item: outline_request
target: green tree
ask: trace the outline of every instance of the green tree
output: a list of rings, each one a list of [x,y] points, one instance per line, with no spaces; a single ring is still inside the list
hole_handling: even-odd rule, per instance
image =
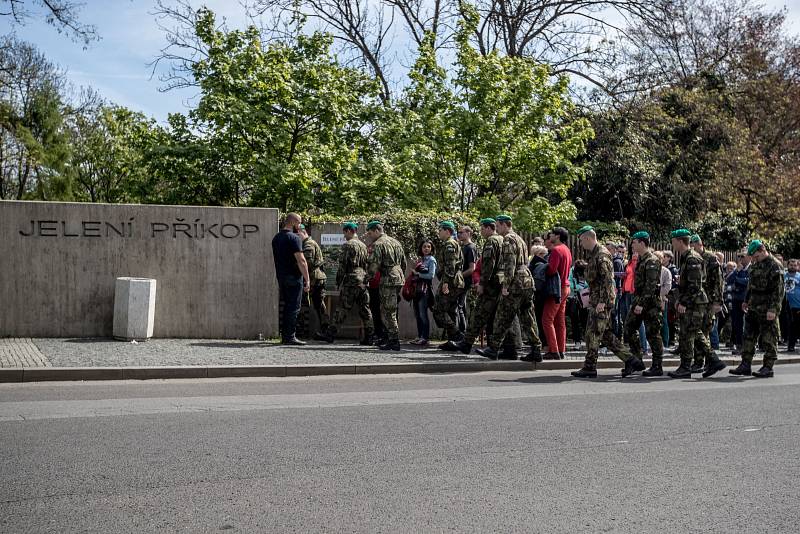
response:
[[[472,5],[461,3],[462,16],[457,37],[456,72],[451,79],[436,62],[433,33],[423,40],[417,60],[410,74],[411,81],[382,135],[388,153],[395,155],[393,168],[400,180],[413,186],[400,199],[403,207],[469,211],[493,215],[502,210],[516,213],[528,228],[541,229],[556,221],[574,218],[574,207],[566,198],[573,182],[582,176],[583,169],[579,161],[592,134],[587,120],[577,117],[567,94],[567,80],[561,77],[552,82],[550,69],[527,58],[501,56],[497,51],[482,56],[469,42],[479,18]]]
[[[363,153],[369,153],[368,140],[364,134],[377,105],[377,84],[356,70],[339,65],[330,52],[331,38],[325,34],[297,35],[293,43],[275,42],[263,47],[256,28],[227,32],[217,29],[213,13],[205,9],[198,13],[196,33],[207,48],[207,56],[194,64],[194,74],[202,91],[198,107],[190,112],[191,128],[202,136],[200,154],[215,162],[222,184],[214,189],[229,193],[220,203],[276,206],[282,209],[317,209],[335,211],[354,204],[364,206],[371,202],[369,187],[360,189],[366,183],[361,173],[370,168],[370,164],[358,160]]]
[[[63,175],[64,165],[68,161],[70,149],[64,118],[66,107],[63,96],[64,90],[63,74],[32,45],[12,39],[6,39],[0,47],[0,198],[60,198],[70,188]]]
[[[143,114],[114,105],[104,105],[76,114],[71,130],[72,156],[70,162],[70,171],[73,181],[74,199],[83,201],[112,203],[125,202],[139,202],[147,199],[146,192],[149,175],[145,158],[146,152],[152,148],[160,130],[152,119],[147,119]]]

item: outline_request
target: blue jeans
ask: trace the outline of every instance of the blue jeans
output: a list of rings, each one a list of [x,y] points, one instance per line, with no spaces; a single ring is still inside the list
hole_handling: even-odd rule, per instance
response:
[[[632,300],[632,293],[622,293],[617,296],[616,308],[617,318],[616,318],[620,333],[616,335],[622,339],[625,321],[629,312],[630,307]],[[643,343],[643,349],[646,347]]]
[[[639,334],[641,345],[643,352],[647,352],[649,349],[649,347],[646,336],[646,331],[644,322],[641,322],[639,330]]]
[[[738,301],[734,300],[731,312],[731,339],[736,348],[741,350],[743,342],[744,318],[744,313],[742,309],[742,301]]]
[[[670,336],[668,318],[669,320],[669,313],[667,309],[667,303],[665,306],[663,313],[662,332],[662,336],[664,348],[669,346]]]
[[[417,325],[418,337],[422,339],[428,340],[430,335],[430,319],[428,313],[428,293],[416,295],[414,299],[414,311]]]
[[[285,276],[278,279],[279,291],[280,299],[282,303],[281,313],[279,315],[279,327],[281,332],[282,340],[286,341],[294,338],[296,334],[296,327],[298,314],[301,306],[303,291],[303,278],[299,277]]]
[[[710,343],[713,350],[719,350],[719,341],[718,320],[716,316],[713,321],[713,325],[710,334]]]

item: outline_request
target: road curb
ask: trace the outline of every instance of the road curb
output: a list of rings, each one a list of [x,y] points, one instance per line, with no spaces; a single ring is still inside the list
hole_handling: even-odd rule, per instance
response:
[[[583,361],[577,360],[546,361],[536,364],[519,361],[479,361],[375,363],[353,364],[287,365],[197,366],[129,367],[70,367],[0,368],[0,383],[56,381],[140,380],[239,377],[292,377],[334,375],[361,375],[417,373],[427,374],[465,373],[496,371],[509,371],[524,372],[554,370],[569,370],[581,368]],[[620,369],[623,363],[615,360],[599,360],[598,369]],[[776,361],[779,365],[800,363],[800,356],[785,356]],[[726,357],[721,359],[730,366],[738,365],[740,358]],[[679,359],[667,358],[664,362],[665,367],[678,366]]]

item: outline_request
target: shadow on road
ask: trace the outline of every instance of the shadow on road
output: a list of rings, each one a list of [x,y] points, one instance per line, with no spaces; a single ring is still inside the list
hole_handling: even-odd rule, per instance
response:
[[[609,374],[599,374],[597,378],[579,378],[571,376],[568,372],[566,375],[556,376],[530,376],[514,379],[489,379],[490,382],[509,383],[544,384],[555,384],[569,382],[609,382],[642,384],[643,383],[659,383],[665,381],[671,381],[675,380],[665,375],[661,377],[643,377],[639,375],[623,378],[619,375]],[[751,377],[723,376],[719,377],[711,377],[704,379],[698,376],[698,378],[686,379],[677,380],[684,382],[690,382],[707,381],[724,383],[745,381],[755,378]]]
[[[212,348],[228,348],[232,349],[253,348],[261,348],[271,346],[275,346],[275,344],[266,342],[198,342],[194,343],[190,343],[189,346]]]

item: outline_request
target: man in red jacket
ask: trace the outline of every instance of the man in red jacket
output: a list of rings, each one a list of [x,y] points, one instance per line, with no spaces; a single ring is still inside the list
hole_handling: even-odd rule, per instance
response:
[[[560,298],[549,294],[546,298],[542,315],[542,321],[545,339],[548,345],[548,351],[543,359],[563,359],[566,351],[566,325],[565,321],[567,298],[570,292],[569,277],[569,272],[572,265],[572,254],[567,245],[569,236],[568,231],[562,227],[556,227],[549,233],[550,251],[546,273],[547,277],[553,277],[557,274],[560,278]]]

